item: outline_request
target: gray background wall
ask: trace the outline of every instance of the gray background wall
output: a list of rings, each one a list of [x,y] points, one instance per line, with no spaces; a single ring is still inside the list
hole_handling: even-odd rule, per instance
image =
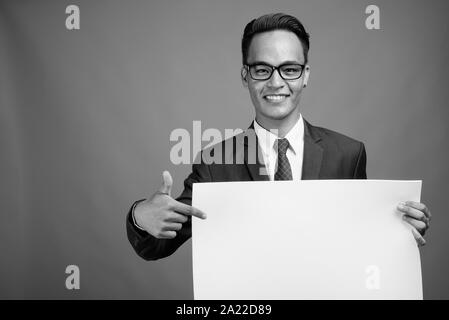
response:
[[[124,216],[133,201],[151,194],[160,184],[162,170],[169,169],[175,181],[174,194],[181,192],[182,181],[190,171],[189,165],[175,166],[169,162],[169,133],[176,128],[192,129],[192,120],[201,120],[203,128],[246,128],[254,116],[251,102],[240,81],[240,39],[245,23],[264,13],[281,11],[297,16],[311,33],[311,79],[302,101],[302,114],[312,123],[339,131],[367,143],[368,177],[374,179],[423,179],[422,199],[431,209],[435,219],[427,237],[428,245],[421,250],[425,298],[449,298],[448,217],[447,213],[449,121],[447,80],[449,65],[447,1],[342,1],[280,1],[220,1],[200,0],[178,1],[1,1],[0,5],[0,233],[0,298],[113,298],[188,299],[193,297],[190,241],[171,257],[158,262],[145,262],[134,253],[126,238]],[[72,292],[65,289],[65,266],[75,264],[81,268],[81,290]],[[70,4],[80,5],[81,30],[68,32],[65,27],[65,7]],[[370,3],[380,6],[381,31],[365,29],[365,9]]]

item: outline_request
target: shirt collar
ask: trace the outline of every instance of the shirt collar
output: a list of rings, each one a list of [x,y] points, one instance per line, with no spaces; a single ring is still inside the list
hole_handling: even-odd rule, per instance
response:
[[[269,131],[264,128],[254,119],[254,129],[258,139],[259,143],[261,149],[264,154],[268,154],[274,150],[274,145],[276,141],[279,137],[270,131]],[[296,123],[286,135],[285,138],[289,140],[291,150],[296,154],[301,150],[298,150],[300,143],[304,136],[304,124],[303,119],[300,113],[300,117]]]

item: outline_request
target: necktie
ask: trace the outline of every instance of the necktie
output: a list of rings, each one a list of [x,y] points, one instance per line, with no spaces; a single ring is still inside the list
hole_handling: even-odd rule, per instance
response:
[[[277,166],[277,170],[275,174],[275,180],[292,180],[292,176],[291,167],[287,157],[286,154],[289,144],[288,140],[285,138],[277,140],[278,152]]]

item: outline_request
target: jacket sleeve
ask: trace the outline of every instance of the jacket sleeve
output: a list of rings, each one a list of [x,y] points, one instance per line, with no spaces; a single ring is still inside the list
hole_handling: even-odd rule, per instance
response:
[[[157,260],[168,256],[175,252],[179,247],[191,237],[191,217],[188,217],[188,221],[183,224],[182,229],[177,232],[177,236],[172,239],[159,239],[154,237],[145,231],[139,229],[134,223],[132,215],[135,202],[128,212],[126,220],[126,227],[128,239],[136,252],[139,256],[146,260]],[[204,182],[211,182],[210,172],[208,166],[202,163],[200,164],[193,164],[191,173],[184,182],[184,190],[182,193],[176,200],[184,203],[191,206],[192,200],[192,187],[193,183]],[[144,199],[137,201],[138,202],[143,201]]]
[[[360,143],[360,147],[358,152],[356,164],[353,177],[355,179],[367,179],[366,169],[366,165],[367,159],[365,147],[363,143]]]

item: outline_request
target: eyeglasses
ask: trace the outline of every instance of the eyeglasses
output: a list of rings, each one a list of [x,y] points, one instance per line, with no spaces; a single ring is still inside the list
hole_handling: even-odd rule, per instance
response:
[[[301,64],[283,64],[276,67],[267,64],[263,64],[257,63],[259,64],[255,64],[245,65],[249,72],[252,79],[257,80],[266,80],[270,79],[274,71],[277,70],[281,78],[285,80],[294,80],[299,79],[302,75],[305,65]]]

